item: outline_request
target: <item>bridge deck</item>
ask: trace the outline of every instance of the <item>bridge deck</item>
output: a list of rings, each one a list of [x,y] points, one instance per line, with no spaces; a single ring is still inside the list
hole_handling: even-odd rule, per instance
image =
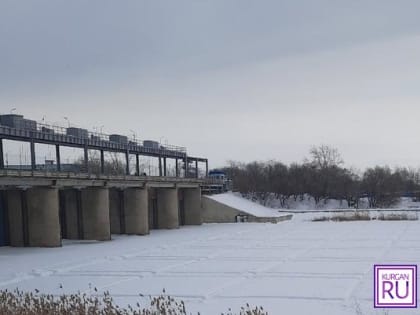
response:
[[[36,171],[6,170],[0,170],[0,189],[12,186],[21,187],[44,186],[69,187],[87,187],[91,186],[122,187],[177,187],[182,188],[193,187],[197,187],[203,184],[204,180],[195,178],[164,177],[152,176],[133,176],[129,175],[121,176],[117,176],[95,175],[83,173],[72,173]]]

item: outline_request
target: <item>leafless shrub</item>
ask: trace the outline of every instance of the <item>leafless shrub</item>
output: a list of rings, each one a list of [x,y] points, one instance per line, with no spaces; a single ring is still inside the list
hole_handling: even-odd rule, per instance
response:
[[[414,220],[412,221],[418,220],[418,217],[416,212],[414,215],[411,215],[407,213],[398,213],[400,214],[392,213],[388,214],[382,213],[380,215],[376,217],[377,220],[388,221],[409,221]]]
[[[241,307],[240,313],[237,315],[268,315],[268,312],[264,311],[263,307],[258,307],[252,308],[247,302],[246,307]],[[228,313],[223,313],[220,315],[236,315],[236,313],[232,313],[231,309],[230,311],[229,309]]]
[[[332,216],[326,216],[316,217],[312,219],[312,222],[317,222],[332,221],[336,222],[357,221],[368,221],[372,220],[391,221],[404,221],[418,220],[418,216],[417,213],[413,214],[403,213],[381,213],[376,216],[372,216],[367,212],[357,211],[349,215],[345,213]]]
[[[336,214],[332,216],[327,216],[319,217],[312,219],[313,222],[332,221],[336,222],[357,221],[368,221],[372,220],[368,212],[365,212],[357,211],[350,214],[345,213],[341,214]]]
[[[15,289],[14,291],[0,290],[0,314],[3,315],[108,315],[183,315],[192,314],[187,312],[184,302],[181,300],[176,300],[164,292],[159,296],[149,298],[149,305],[144,308],[138,302],[135,307],[130,305],[125,308],[117,305],[108,291],[100,295],[89,295],[85,293],[80,293],[56,296],[48,294],[40,294],[38,290],[34,292],[25,292]],[[242,307],[238,315],[269,315],[260,307],[251,308],[248,303],[246,307]],[[230,311],[225,315],[232,315],[237,314]],[[93,291],[97,292],[96,287]],[[140,294],[139,297],[145,297]]]

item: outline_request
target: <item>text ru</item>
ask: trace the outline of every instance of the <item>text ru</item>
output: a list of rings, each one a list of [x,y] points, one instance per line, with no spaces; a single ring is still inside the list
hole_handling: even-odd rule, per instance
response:
[[[399,291],[399,282],[393,283],[395,282],[387,281],[383,281],[382,286],[382,298],[385,299],[385,295],[387,292],[391,299],[394,299],[394,295],[392,293],[394,290],[394,284],[395,286],[395,295],[400,299],[404,299],[408,297],[409,293],[409,281],[406,281],[405,295],[401,295]]]

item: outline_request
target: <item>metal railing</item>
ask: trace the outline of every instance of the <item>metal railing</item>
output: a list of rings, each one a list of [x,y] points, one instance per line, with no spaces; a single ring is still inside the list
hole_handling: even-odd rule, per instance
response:
[[[118,149],[120,145],[128,146],[128,148],[134,150],[139,147],[145,148],[149,148],[144,146],[144,141],[136,138],[127,136],[127,143],[116,142],[110,141],[109,134],[93,131],[92,131],[74,126],[64,127],[49,123],[44,122],[36,122],[36,126],[35,129],[27,128],[17,128],[4,125],[0,125],[0,131],[3,131],[5,134],[19,137],[20,136],[24,137],[29,135],[29,133],[36,133],[37,137],[45,140],[49,140],[53,141],[59,138],[65,139],[71,142],[78,143],[83,143],[87,141],[91,144],[100,146],[102,144],[106,143],[112,147],[114,146]],[[162,145],[161,143],[156,141],[158,143],[158,147],[150,148],[155,150],[157,149],[161,151],[171,151],[180,152],[186,154],[186,149],[185,147],[169,144]],[[78,128],[86,131],[86,137],[79,137],[69,134],[68,133],[68,128]]]

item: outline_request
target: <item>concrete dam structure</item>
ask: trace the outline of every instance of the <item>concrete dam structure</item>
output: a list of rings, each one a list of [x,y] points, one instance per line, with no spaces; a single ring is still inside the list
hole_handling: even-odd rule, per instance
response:
[[[108,135],[93,133],[84,129],[72,127],[67,128],[51,126],[25,119],[20,115],[0,115],[0,246],[29,247],[61,247],[62,239],[107,241],[111,239],[111,234],[147,235],[151,229],[176,229],[183,225],[199,225],[203,223],[238,222],[238,219],[256,222],[278,222],[291,218],[258,211],[254,214],[248,213],[234,204],[225,203],[209,198],[201,198],[202,188],[212,191],[222,192],[226,189],[224,178],[208,178],[208,159],[188,156],[185,148],[165,144],[164,146],[155,141],[129,141],[128,137],[116,134]],[[15,169],[5,164],[3,140],[25,142],[30,143],[30,165],[26,168]],[[64,171],[61,161],[61,147],[70,147],[83,149],[82,168],[75,171]],[[103,155],[107,152],[124,154],[126,163],[122,174],[108,174],[105,170],[105,160]],[[42,169],[36,162],[36,149],[38,144],[51,145],[55,148],[55,163]],[[159,176],[148,176],[140,171],[139,156],[147,156],[158,160]],[[99,168],[93,173],[89,157],[90,151],[98,151],[100,156]],[[173,176],[168,176],[167,159],[175,160],[175,171]],[[205,163],[205,175],[200,178],[198,163]],[[129,160],[135,156],[135,171],[131,170]]]
[[[111,233],[144,235],[149,233],[149,229],[170,229],[189,224],[201,224],[201,185],[208,172],[208,159],[189,156],[185,148],[151,140],[140,140],[117,134],[108,135],[81,128],[47,125],[43,122],[26,119],[21,115],[9,114],[0,116],[0,246],[35,247],[52,247],[61,246],[61,239],[92,240],[105,241],[111,239]],[[4,142],[11,141],[30,144],[30,165],[9,165],[5,157]],[[62,162],[62,148],[70,148],[79,149],[83,154],[81,167],[65,171]],[[106,169],[105,153],[119,154],[125,157],[124,171],[117,174],[109,174]],[[53,146],[56,157],[47,165],[40,165],[36,163],[37,149],[40,144]],[[145,156],[158,162],[158,176],[149,176],[140,169],[139,156]],[[96,151],[99,155],[99,167],[94,170],[90,154]],[[170,159],[174,161],[175,170],[170,177],[167,164]],[[199,163],[204,163],[205,167],[204,175],[199,173]],[[133,157],[135,162],[134,168],[129,165]]]
[[[194,179],[158,177],[154,178],[124,177],[95,177],[79,175],[63,177],[58,174],[51,174],[2,170],[0,174],[0,218],[1,245],[20,247],[54,247],[61,246],[62,239],[107,241],[111,239],[111,234],[126,234],[143,235],[148,234],[150,229],[175,229],[182,225],[202,225],[200,180]]]

